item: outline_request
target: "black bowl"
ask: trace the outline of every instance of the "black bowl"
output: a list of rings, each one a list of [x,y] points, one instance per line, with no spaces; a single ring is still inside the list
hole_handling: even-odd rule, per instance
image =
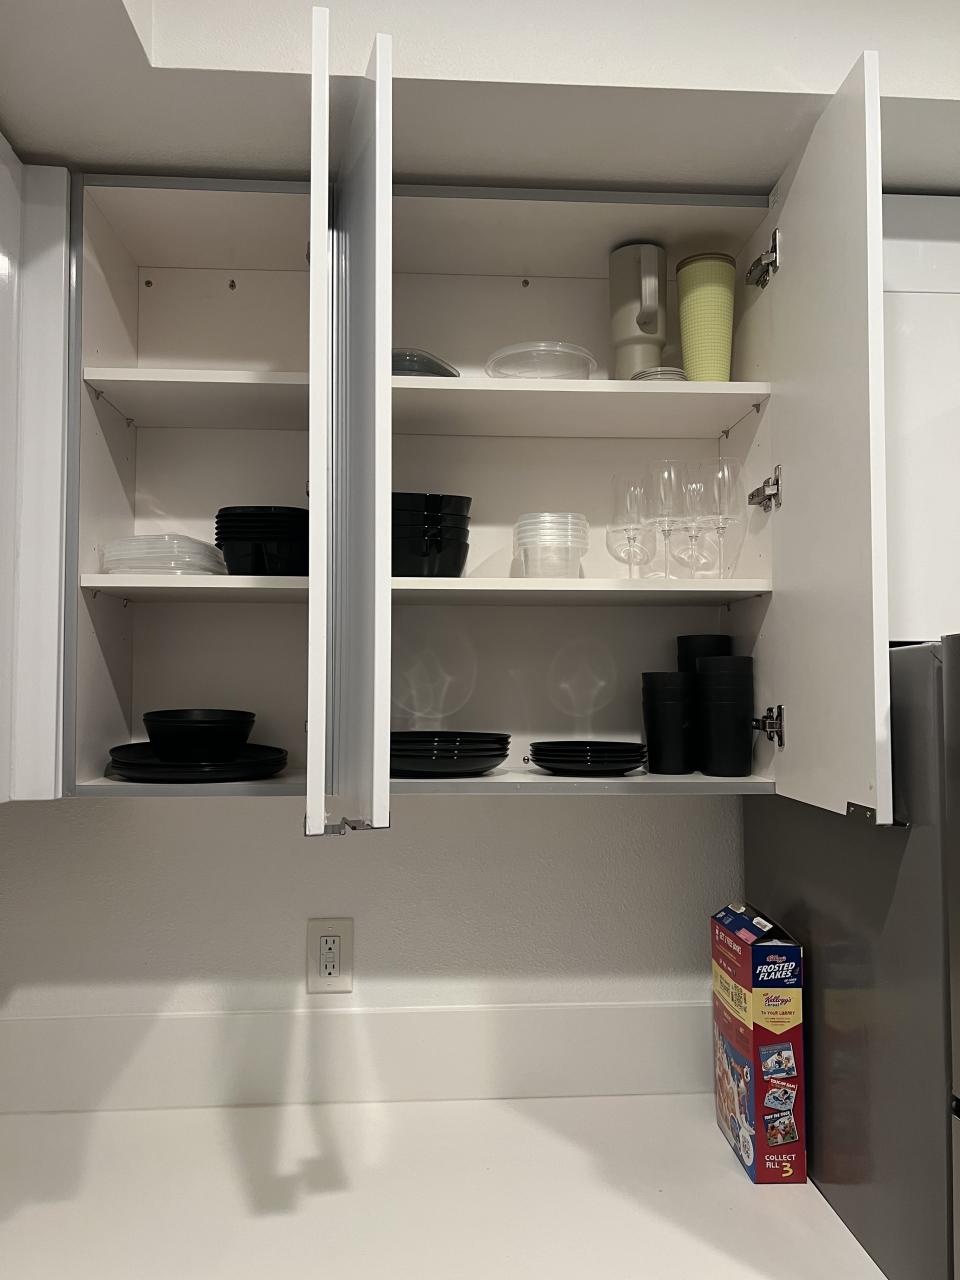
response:
[[[402,550],[420,547],[426,552],[452,544],[467,544],[469,540],[469,530],[452,528],[433,532],[423,530],[416,532],[408,529],[404,530],[393,529],[392,540],[394,546],[400,544]]]
[[[151,745],[159,760],[173,762],[221,762],[235,760],[247,742],[255,720],[255,714],[247,711],[234,710],[189,708],[154,711],[143,714],[143,721]]]
[[[453,513],[465,516],[469,514],[472,501],[471,497],[459,495],[421,493],[412,492],[394,492],[392,496],[393,510]]]
[[[310,511],[306,508],[283,506],[273,506],[257,505],[255,506],[230,506],[219,509],[216,514],[218,518],[226,516],[231,517],[277,517],[307,520]]]
[[[218,528],[215,532],[214,542],[218,545],[227,542],[273,542],[277,541],[295,543],[300,545],[307,546],[309,542],[308,536],[297,531],[284,530],[256,529],[244,530],[222,529]]]
[[[309,556],[308,545],[305,540],[275,539],[248,539],[238,540],[218,538],[216,545],[222,550],[229,574],[234,575],[279,576],[306,576],[309,571]]]
[[[471,517],[466,515],[426,512],[416,512],[400,510],[392,513],[392,526],[394,530],[411,529],[415,530],[424,529],[432,530],[461,529],[465,530],[470,527]]]
[[[392,550],[392,571],[395,576],[428,577],[460,577],[466,564],[469,547],[466,541],[444,541],[438,544],[425,544],[424,540],[394,539]]]

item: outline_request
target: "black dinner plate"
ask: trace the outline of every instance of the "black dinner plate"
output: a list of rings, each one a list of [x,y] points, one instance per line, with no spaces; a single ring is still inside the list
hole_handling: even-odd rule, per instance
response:
[[[643,767],[642,763],[624,765],[611,762],[588,762],[575,765],[571,762],[562,764],[534,761],[538,768],[555,775],[573,777],[590,775],[595,776],[602,776],[621,777]]]
[[[460,777],[479,776],[495,768],[506,760],[506,755],[502,753],[461,757],[451,759],[439,759],[400,757],[391,754],[391,775],[395,777]]]
[[[161,761],[149,742],[120,745],[110,749],[111,763],[105,772],[107,777],[142,783],[205,783],[250,781],[270,777],[281,772],[287,764],[287,751],[281,748],[257,744],[245,744],[234,761],[202,763]]]
[[[509,740],[509,733],[489,733],[479,730],[416,730],[416,728],[396,728],[390,735],[390,741],[406,744],[421,744],[421,742],[442,742],[447,745],[456,742],[464,746],[468,744],[484,744],[506,745]]]
[[[398,745],[390,750],[390,755],[399,760],[476,760],[477,756],[502,755],[507,754],[507,749],[502,746],[435,746],[435,748],[418,746],[407,750]]]
[[[547,742],[531,742],[530,751],[646,751],[646,742],[619,742],[612,739],[605,740],[601,739],[558,739]]]

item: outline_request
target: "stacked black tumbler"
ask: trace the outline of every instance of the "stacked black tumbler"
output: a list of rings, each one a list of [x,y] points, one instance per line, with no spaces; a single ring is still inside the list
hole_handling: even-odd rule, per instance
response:
[[[753,738],[753,661],[751,657],[712,656],[697,658],[698,734],[701,772],[713,776],[745,776],[751,773]]]
[[[642,678],[643,712],[651,773],[689,773],[697,769],[709,776],[747,776],[752,772],[753,720],[753,681],[752,658],[732,656],[732,638],[727,635],[678,636],[678,672],[644,672]]]

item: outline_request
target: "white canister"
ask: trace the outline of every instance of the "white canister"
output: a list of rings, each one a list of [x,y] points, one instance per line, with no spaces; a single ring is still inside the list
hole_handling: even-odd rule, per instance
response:
[[[609,285],[611,340],[614,356],[614,379],[630,380],[641,371],[660,366],[666,335],[666,252],[663,247],[650,243],[629,243],[612,250],[609,260]]]

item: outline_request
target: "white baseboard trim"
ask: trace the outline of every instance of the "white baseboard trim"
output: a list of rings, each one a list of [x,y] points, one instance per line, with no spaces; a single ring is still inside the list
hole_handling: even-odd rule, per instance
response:
[[[709,1005],[687,1004],[542,1005],[117,1016],[0,1020],[0,1112],[88,1111],[297,1103],[696,1093],[712,1089]]]

